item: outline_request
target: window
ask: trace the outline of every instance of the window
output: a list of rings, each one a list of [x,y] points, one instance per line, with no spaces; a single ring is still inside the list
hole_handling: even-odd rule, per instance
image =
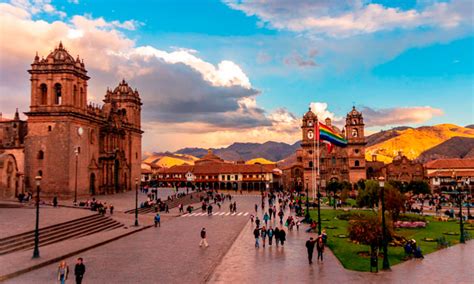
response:
[[[73,104],[74,106],[78,106],[77,91],[77,87],[75,84],[73,87]]]
[[[230,180],[230,175],[227,175],[227,180]]]
[[[44,158],[44,152],[41,150],[40,150],[37,155],[37,159],[39,160],[43,160]]]
[[[42,178],[43,174],[42,170],[39,170],[38,172],[38,176],[41,176]]]
[[[313,162],[311,160],[309,163],[309,167],[312,168],[313,168]]]
[[[221,179],[224,180],[225,180],[225,175],[222,175]]]
[[[357,159],[354,164],[356,166],[354,167],[359,167],[360,165],[360,163]]]
[[[357,154],[359,154],[360,150],[358,149],[354,149],[354,153]]]
[[[61,84],[57,83],[55,85],[55,104],[57,105],[61,105],[62,101],[62,88]]]
[[[335,166],[336,164],[336,158],[333,156],[331,159],[332,165]]]
[[[42,105],[46,105],[47,103],[47,85],[45,84],[41,84],[40,87],[40,102],[38,102]]]
[[[82,103],[84,99],[84,92],[82,86],[80,89],[79,103],[77,104],[81,107],[82,107]]]
[[[52,126],[48,126],[48,131],[51,132],[52,130]]]
[[[238,180],[238,175],[235,175],[235,180]]]

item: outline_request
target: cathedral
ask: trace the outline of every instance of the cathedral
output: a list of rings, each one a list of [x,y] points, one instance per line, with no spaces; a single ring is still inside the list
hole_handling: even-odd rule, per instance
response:
[[[57,195],[61,198],[83,197],[98,194],[108,194],[127,191],[134,188],[136,179],[140,179],[141,149],[141,105],[142,105],[138,91],[133,89],[123,79],[114,90],[107,89],[101,106],[88,104],[88,93],[87,86],[89,78],[84,62],[78,56],[75,60],[61,44],[44,59],[36,55],[29,71],[31,84],[30,109],[27,113],[27,132],[24,142],[24,181],[26,190],[33,190],[36,176],[42,176],[41,187],[42,195],[47,196]]]
[[[318,149],[314,137],[315,126],[318,122],[318,117],[310,110],[303,116],[301,130],[302,128],[302,138],[301,147],[297,152],[297,162],[301,168],[302,175],[302,189],[308,189],[310,193],[316,191],[316,185],[318,182],[322,191],[327,184],[334,181],[355,183],[361,179],[366,179],[365,150],[366,141],[364,134],[364,123],[362,114],[353,107],[351,111],[346,116],[345,127],[341,130],[334,126],[329,118],[325,119],[324,124],[339,134],[347,140],[347,147],[341,147],[335,146],[331,149],[321,142],[319,146],[319,169],[320,175],[318,179],[317,175],[318,157],[317,153]]]

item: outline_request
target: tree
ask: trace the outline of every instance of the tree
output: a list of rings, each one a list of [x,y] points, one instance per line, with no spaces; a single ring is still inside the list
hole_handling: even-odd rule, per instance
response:
[[[412,192],[414,194],[430,194],[431,192],[430,188],[428,183],[424,181],[412,181],[408,184],[407,189],[407,190]]]
[[[375,249],[382,246],[383,238],[383,234],[380,217],[376,215],[361,215],[356,219],[349,221],[349,225],[348,230],[350,239],[359,243],[370,246],[373,255]],[[393,234],[392,226],[386,225],[387,231],[388,242]],[[388,225],[392,222],[387,222]]]
[[[385,189],[384,195],[385,203],[385,208],[390,214],[391,218],[393,221],[397,221],[400,215],[400,212],[405,210],[405,197],[400,191],[389,184],[386,184]]]
[[[358,207],[367,207],[373,209],[376,204],[378,203],[379,197],[379,185],[377,181],[371,180],[366,180],[363,189],[359,187],[358,195],[356,201]]]

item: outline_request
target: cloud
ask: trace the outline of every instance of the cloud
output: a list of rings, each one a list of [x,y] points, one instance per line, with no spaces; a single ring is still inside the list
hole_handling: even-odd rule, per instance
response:
[[[472,2],[468,0],[454,0],[447,2],[435,2],[429,1],[425,4],[406,10],[396,7],[386,7],[380,4],[372,3],[359,0],[340,1],[324,0],[300,0],[297,5],[292,1],[285,0],[265,1],[241,0],[225,0],[224,2],[231,8],[242,11],[249,16],[256,16],[262,22],[258,25],[278,29],[283,29],[295,32],[315,34],[320,34],[333,37],[342,37],[399,29],[411,29],[426,27],[448,29],[463,25],[470,25],[472,20]]]
[[[339,123],[343,122],[343,118],[338,116],[332,112],[331,113],[328,109],[328,104],[323,102],[311,102],[310,104],[310,108],[312,112],[313,112],[317,115],[318,119],[323,121],[327,118],[330,118],[333,123]]]
[[[435,116],[440,116],[445,113],[440,109],[429,106],[400,107],[395,108],[377,109],[370,108],[365,106],[366,107],[362,107],[361,112],[363,113],[365,122],[368,127],[378,126],[399,125],[405,125],[423,123],[429,120]]]
[[[261,92],[252,86],[249,78],[238,64],[229,60],[223,60],[214,64],[200,58],[197,51],[184,48],[174,48],[169,51],[160,50],[152,46],[137,46],[134,40],[127,37],[121,30],[140,27],[135,20],[120,22],[87,16],[75,15],[65,21],[57,20],[50,22],[32,17],[29,1],[25,6],[0,3],[0,25],[2,29],[2,37],[14,39],[0,42],[0,93],[5,94],[0,97],[0,104],[5,114],[19,106],[21,111],[27,111],[29,103],[29,76],[26,71],[31,63],[36,52],[43,58],[61,41],[73,57],[80,56],[84,61],[90,77],[87,97],[95,103],[100,103],[108,86],[114,88],[121,79],[125,78],[133,88],[138,88],[143,104],[142,118],[145,131],[144,142],[147,150],[160,148],[164,150],[179,147],[188,146],[196,141],[208,142],[208,146],[237,141],[249,141],[261,139],[295,142],[295,133],[289,128],[295,118],[288,111],[281,109],[269,113],[258,105],[256,99]],[[180,135],[193,138],[190,140],[182,139]],[[161,139],[164,134],[167,138]]]
[[[284,63],[287,65],[294,65],[300,67],[315,67],[317,66],[316,62],[312,59],[307,59],[303,58],[300,54],[294,53],[284,59]]]

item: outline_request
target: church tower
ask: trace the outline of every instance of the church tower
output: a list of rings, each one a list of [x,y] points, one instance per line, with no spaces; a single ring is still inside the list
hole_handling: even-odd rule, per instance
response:
[[[310,197],[316,189],[315,182],[317,179],[317,168],[316,170],[317,163],[316,159],[315,126],[318,122],[317,116],[312,112],[310,108],[303,117],[301,129],[302,129],[302,143],[301,141],[302,154],[301,152],[304,172],[303,171],[304,183],[304,190],[308,189]]]
[[[61,43],[45,58],[41,59],[36,55],[30,69],[31,92],[30,111],[26,113],[28,117],[28,133],[25,139],[25,186],[30,189],[34,188],[34,182],[35,176],[42,176],[42,195],[51,196],[55,194],[62,197],[72,197],[76,191],[79,196],[88,194],[88,170],[87,166],[92,156],[97,157],[98,153],[94,144],[90,142],[89,134],[98,132],[98,125],[91,124],[87,103],[87,82],[89,78],[83,62],[78,57],[74,59]]]
[[[364,131],[364,125],[362,113],[356,110],[355,106],[353,106],[352,110],[347,114],[346,119],[346,123],[345,128],[346,138],[348,142],[347,151],[349,167],[349,178],[351,183],[355,183],[361,179],[366,179],[366,172],[365,149],[366,143]]]

